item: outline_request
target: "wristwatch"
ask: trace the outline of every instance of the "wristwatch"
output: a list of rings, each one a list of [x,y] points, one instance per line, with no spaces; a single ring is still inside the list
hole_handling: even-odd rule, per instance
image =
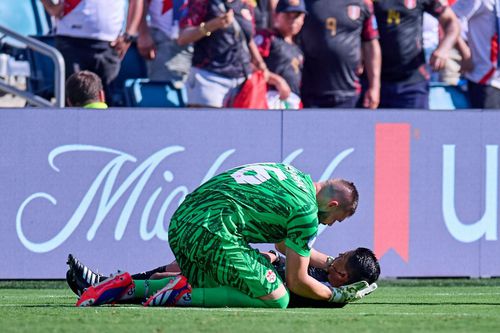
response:
[[[124,41],[128,43],[130,43],[136,40],[137,38],[137,36],[136,35],[132,35],[126,32],[125,31],[122,35]]]

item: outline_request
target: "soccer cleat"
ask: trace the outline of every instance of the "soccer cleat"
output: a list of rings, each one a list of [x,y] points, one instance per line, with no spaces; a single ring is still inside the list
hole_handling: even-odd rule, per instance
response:
[[[93,271],[81,262],[70,253],[68,256],[67,264],[69,265],[69,269],[66,275],[66,280],[69,286],[74,293],[79,296],[89,287],[105,280],[107,277]]]
[[[80,297],[76,304],[77,307],[90,306],[95,306],[112,303],[118,300],[129,290],[133,287],[133,280],[128,272],[124,272],[110,277],[103,281],[86,289]]]
[[[147,307],[148,306],[164,306],[166,307],[180,305],[186,305],[190,302],[191,298],[191,293],[192,289],[187,280],[185,276],[179,275],[168,282],[168,284],[163,288],[150,297],[143,305]]]

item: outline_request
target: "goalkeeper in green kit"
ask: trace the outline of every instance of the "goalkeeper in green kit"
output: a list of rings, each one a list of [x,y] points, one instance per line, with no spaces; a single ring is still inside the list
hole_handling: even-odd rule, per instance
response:
[[[150,306],[244,307],[286,308],[289,301],[289,291],[306,298],[341,303],[351,302],[361,298],[376,289],[376,285],[361,281],[338,288],[326,286],[308,275],[308,266],[324,268],[330,257],[312,248],[320,224],[331,225],[337,221],[341,222],[355,213],[358,201],[358,192],[353,184],[344,180],[336,179],[313,183],[310,177],[290,165],[275,163],[260,163],[241,166],[215,176],[188,195],[173,215],[169,227],[169,243],[183,276],[167,279],[164,287],[151,296],[143,305]],[[121,273],[87,289],[80,297],[77,306],[97,305],[119,301],[128,295],[148,292],[143,281],[132,279],[129,273]],[[248,243],[282,243],[286,249],[286,287],[271,263],[256,250],[250,247]]]

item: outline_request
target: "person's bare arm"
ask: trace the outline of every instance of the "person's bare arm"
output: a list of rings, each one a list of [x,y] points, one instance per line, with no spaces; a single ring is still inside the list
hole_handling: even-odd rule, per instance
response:
[[[438,71],[444,68],[447,60],[449,56],[449,51],[455,44],[459,35],[460,31],[460,27],[456,16],[451,8],[447,7],[441,14],[439,17],[439,23],[443,30],[444,35],[435,51],[431,54],[430,64],[434,71]]]
[[[311,258],[301,256],[297,253],[289,248],[286,250],[286,277],[287,287],[294,293],[307,298],[318,300],[324,300],[328,301],[332,295],[332,290],[308,275],[308,266]]]
[[[459,36],[457,40],[456,47],[461,56],[461,72],[463,73],[472,71],[474,66],[473,65],[471,51],[464,39],[460,36]]]
[[[272,85],[279,93],[280,98],[281,100],[285,100],[290,96],[291,90],[290,86],[289,85],[283,77],[277,74],[267,71],[268,78],[267,79],[268,84]]]
[[[136,36],[138,32],[141,21],[143,16],[144,6],[144,0],[129,0],[126,29],[125,33],[131,36]],[[123,58],[131,44],[131,41],[129,40],[122,34],[116,40],[111,43],[111,45],[117,52],[121,59]]]
[[[151,35],[146,19],[148,11],[147,9],[150,5],[151,0],[145,0],[145,5],[139,26],[138,31],[137,46],[139,53],[143,58],[147,60],[153,60],[156,56],[156,47]]]
[[[380,45],[378,39],[374,39],[362,43],[362,55],[364,67],[365,68],[369,86],[364,96],[363,105],[366,108],[375,109],[378,107],[380,100],[380,81],[382,57]]]
[[[45,9],[50,15],[58,18],[62,16],[63,12],[64,5],[64,1],[60,0],[57,4],[55,4],[50,0],[41,0],[42,3]]]
[[[161,279],[172,276],[176,276],[182,273],[181,272],[179,265],[174,259],[174,261],[167,265],[166,264],[165,271],[163,272],[158,272],[153,274],[150,278],[151,280]]]
[[[326,269],[326,267],[327,258],[330,257],[326,254],[314,249],[311,249],[309,263],[309,265],[318,268]],[[283,240],[282,242],[278,243],[275,244],[275,247],[281,254],[285,255],[287,252],[287,248]]]
[[[193,26],[182,29],[180,32],[179,38],[177,39],[177,43],[182,46],[190,44],[196,42],[202,38],[209,37],[211,33],[215,32],[216,30],[226,28],[231,25],[234,19],[234,14],[233,10],[228,10],[228,11],[206,22],[204,22],[198,26]]]
[[[284,255],[286,255],[286,248],[285,241],[281,241],[281,242],[275,244],[275,249],[279,252]]]

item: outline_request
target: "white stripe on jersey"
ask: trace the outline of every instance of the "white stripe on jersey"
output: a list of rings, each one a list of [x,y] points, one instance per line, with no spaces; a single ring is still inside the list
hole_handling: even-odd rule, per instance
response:
[[[81,2],[70,12],[57,21],[56,31],[58,35],[73,37],[86,38],[94,39],[104,41],[114,41],[118,36],[126,24],[125,18],[128,0],[81,0]]]
[[[500,88],[500,71],[493,69],[497,67],[496,60],[491,58],[492,52],[492,42],[496,42],[495,35],[497,31],[496,26],[496,19],[494,9],[494,4],[495,0],[458,0],[452,7],[457,16],[466,19],[467,23],[467,41],[471,49],[474,68],[471,72],[465,74],[465,77],[474,82],[478,83],[482,81],[487,81],[484,83]]]

